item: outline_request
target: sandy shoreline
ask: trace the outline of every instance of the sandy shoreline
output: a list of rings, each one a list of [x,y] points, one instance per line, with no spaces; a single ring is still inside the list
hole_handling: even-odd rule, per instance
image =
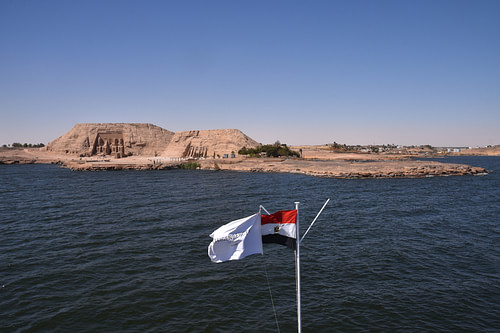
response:
[[[477,175],[487,174],[487,170],[481,167],[458,164],[442,163],[429,160],[417,160],[411,159],[406,156],[386,156],[379,154],[334,154],[324,159],[246,158],[197,160],[192,162],[198,163],[203,170],[224,170],[250,172],[269,172],[303,174],[322,177],[345,178],[406,178],[440,176]],[[119,159],[107,158],[81,158],[70,155],[56,154],[39,149],[2,149],[0,153],[0,164],[59,164],[72,170],[85,171],[114,170],[158,170],[178,168],[188,161],[167,159],[160,157],[135,156]]]

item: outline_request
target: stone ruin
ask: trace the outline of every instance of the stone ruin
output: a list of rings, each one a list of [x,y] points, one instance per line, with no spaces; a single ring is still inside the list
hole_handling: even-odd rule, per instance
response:
[[[98,156],[103,157],[108,156],[116,158],[121,158],[133,155],[138,156],[150,156],[180,159],[201,158],[218,158],[235,157],[242,147],[253,148],[258,147],[258,143],[237,129],[207,130],[199,130],[185,131],[174,133],[152,124],[132,123],[96,123],[92,124],[77,124],[67,133],[49,143],[45,149],[48,151],[85,157]]]
[[[184,152],[182,155],[182,158],[207,158],[208,156],[208,147],[198,146],[199,147],[193,146],[192,147],[191,143],[188,143]]]
[[[110,155],[114,156],[116,158],[121,158],[125,156],[125,149],[123,137],[123,133],[120,131],[111,131],[107,132],[98,132],[90,155],[99,155],[103,156]]]
[[[167,147],[174,133],[157,126],[151,124],[133,123],[93,123],[89,124],[77,124],[67,133],[49,143],[46,147],[47,151],[74,155],[83,157],[98,156],[111,156],[116,158],[120,158],[133,155],[146,156],[159,156]]]
[[[176,132],[167,148],[161,156],[176,158],[222,158],[235,157],[242,147],[253,148],[257,147],[259,144],[239,130],[235,129],[222,129],[218,130],[196,130]]]

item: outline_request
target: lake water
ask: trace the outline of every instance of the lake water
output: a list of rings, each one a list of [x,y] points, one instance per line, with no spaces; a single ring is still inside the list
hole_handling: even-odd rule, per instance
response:
[[[304,332],[498,332],[500,328],[500,157],[465,157],[445,160],[485,167],[493,172],[485,176],[441,177],[418,179],[374,179],[352,180],[318,178],[301,175],[179,170],[159,171],[76,172],[53,165],[0,165],[0,332],[277,332],[277,327],[269,292],[271,288],[280,332],[296,332],[294,252],[280,245],[264,244],[264,255],[253,255],[242,260],[218,264],[211,263],[207,255],[210,233],[223,224],[256,213],[261,204],[271,212],[294,208],[294,201],[300,201],[301,233],[305,230],[328,197],[332,200],[305,239],[302,248],[302,316]]]

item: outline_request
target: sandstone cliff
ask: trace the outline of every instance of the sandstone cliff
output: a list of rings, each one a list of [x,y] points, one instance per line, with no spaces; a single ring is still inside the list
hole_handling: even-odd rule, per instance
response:
[[[205,130],[187,131],[174,133],[152,124],[136,123],[87,123],[85,124],[77,124],[68,132],[47,145],[46,150],[50,152],[84,157],[97,156],[108,156],[119,158],[130,156],[161,156],[171,158],[220,158],[236,156],[241,147],[254,148],[258,146],[257,142],[247,136],[238,129]]]
[[[259,145],[256,141],[250,138],[239,130],[235,129],[222,129],[218,130],[201,130],[176,132],[162,156],[173,158],[194,158],[198,157],[215,158],[231,157],[232,154],[237,155],[238,150],[245,146],[248,148],[254,148]]]
[[[47,151],[70,154],[79,156],[110,155],[117,157],[122,157],[130,155],[141,155],[156,156],[165,150],[174,134],[174,133],[157,126],[146,123],[86,123],[84,124],[76,124],[70,131],[51,142],[46,147]]]

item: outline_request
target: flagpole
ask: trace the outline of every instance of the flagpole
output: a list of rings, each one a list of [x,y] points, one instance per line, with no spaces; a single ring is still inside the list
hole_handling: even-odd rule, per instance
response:
[[[298,333],[302,333],[301,324],[301,297],[300,284],[301,286],[300,279],[300,243],[299,220],[299,206],[300,202],[295,202],[295,209],[297,210],[296,227],[296,279],[297,301],[297,317],[298,329]]]

